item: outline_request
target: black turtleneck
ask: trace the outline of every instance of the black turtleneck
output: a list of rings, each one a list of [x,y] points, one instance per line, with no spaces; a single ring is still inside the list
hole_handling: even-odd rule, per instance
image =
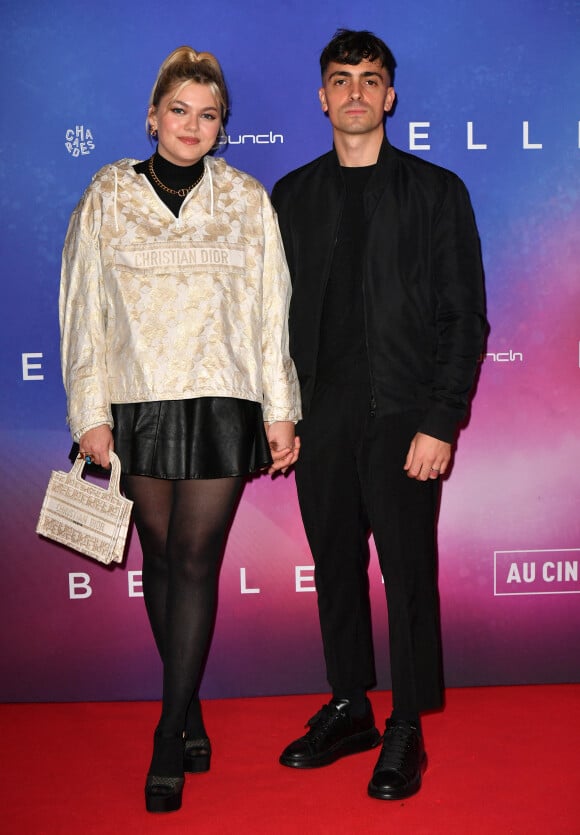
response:
[[[160,155],[156,149],[153,158],[153,165],[155,173],[159,180],[170,189],[177,190],[188,187],[193,183],[203,174],[204,166],[203,158],[191,166],[179,166],[170,162]],[[157,194],[174,215],[178,217],[180,209],[185,197],[171,194],[160,188],[151,177],[149,170],[149,159],[134,165],[135,173],[145,174]]]

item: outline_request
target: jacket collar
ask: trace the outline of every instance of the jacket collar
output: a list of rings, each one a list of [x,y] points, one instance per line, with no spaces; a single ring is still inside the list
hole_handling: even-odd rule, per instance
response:
[[[385,135],[380,150],[375,169],[365,189],[365,201],[369,215],[373,213],[379,201],[388,187],[390,181],[395,160],[395,150]],[[329,161],[335,176],[337,185],[342,184],[342,177],[341,168],[335,146],[329,154]]]
[[[386,135],[385,135],[382,142],[377,161],[377,165],[376,172],[384,173],[389,169],[395,157],[395,151],[393,147],[390,143]],[[331,163],[337,174],[339,174],[341,167],[336,149],[334,145],[329,155]]]

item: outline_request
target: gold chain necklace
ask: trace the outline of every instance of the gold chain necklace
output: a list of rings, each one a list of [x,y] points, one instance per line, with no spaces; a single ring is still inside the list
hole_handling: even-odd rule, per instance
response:
[[[190,186],[176,190],[168,187],[160,181],[154,170],[153,163],[153,155],[148,161],[148,170],[154,183],[161,189],[170,194],[177,196],[184,197],[200,182],[204,175],[205,171],[204,169],[200,175]]]

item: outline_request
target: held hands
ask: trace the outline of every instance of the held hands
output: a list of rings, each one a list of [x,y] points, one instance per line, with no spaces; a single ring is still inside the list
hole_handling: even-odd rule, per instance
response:
[[[298,458],[300,446],[300,441],[299,437],[295,436],[295,427],[293,422],[289,421],[277,421],[270,424],[264,424],[273,462],[268,471],[269,475],[278,472],[286,473],[289,467],[295,463]]]
[[[268,472],[272,474],[279,471],[285,473],[290,466],[295,463],[298,457],[300,442],[299,438],[295,436],[293,423],[289,421],[279,421],[265,426],[273,462]],[[105,468],[110,467],[109,451],[114,449],[114,443],[111,430],[108,425],[101,425],[89,430],[81,436],[79,443],[81,457],[90,456],[92,462]]]
[[[451,459],[451,444],[422,433],[417,433],[411,442],[404,467],[408,477],[423,481],[434,479],[445,473]]]
[[[108,425],[105,424],[92,428],[82,435],[79,441],[79,456],[85,458],[90,456],[90,462],[99,465],[104,468],[110,468],[109,451],[114,449],[114,443],[111,430]]]

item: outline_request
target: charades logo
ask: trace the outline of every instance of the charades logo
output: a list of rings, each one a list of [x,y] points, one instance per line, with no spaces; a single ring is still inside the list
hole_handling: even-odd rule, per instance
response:
[[[580,548],[575,549],[554,549],[503,551],[494,551],[494,596],[565,594],[580,594]]]
[[[84,125],[77,125],[73,128],[67,129],[65,133],[65,147],[71,156],[76,157],[88,155],[94,150],[95,146],[92,131]]]

